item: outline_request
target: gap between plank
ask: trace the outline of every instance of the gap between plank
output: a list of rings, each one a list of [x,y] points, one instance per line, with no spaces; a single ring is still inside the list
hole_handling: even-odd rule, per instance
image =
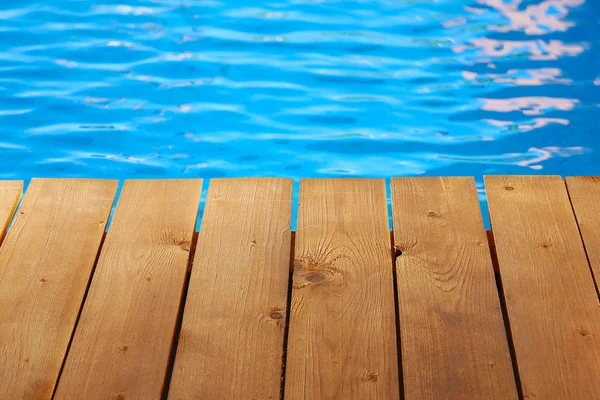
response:
[[[4,233],[0,235],[0,246],[2,245],[6,236],[7,236],[10,229],[19,209],[22,200],[24,196],[25,190],[26,189],[22,188],[21,193],[16,200],[13,209],[12,213],[6,226],[5,232]]]
[[[84,293],[74,326],[72,331],[70,337],[57,378],[55,382],[51,398],[54,399],[62,374],[65,365],[79,322],[88,294],[91,284],[99,259],[107,234],[106,229],[103,233],[98,249],[91,272]]]
[[[487,234],[494,273],[498,294],[500,302],[501,310],[506,332],[508,345],[512,364],[515,381],[517,388],[517,392],[519,399],[524,399],[516,355],[508,313],[504,293],[499,266],[493,231],[489,230]]]
[[[495,273],[499,271],[498,261],[497,259],[495,242],[494,238],[493,233],[491,230],[487,230],[486,233],[492,260],[493,268]]]
[[[285,388],[286,364],[287,360],[287,349],[291,308],[292,293],[293,281],[293,273],[295,254],[295,242],[296,232],[292,231],[291,234],[290,260],[287,298],[286,307],[286,321],[284,331],[282,359],[281,385],[280,388],[280,399],[284,400]]]
[[[600,291],[597,280],[596,278],[600,281],[600,277],[595,276],[588,253],[587,246],[582,234],[580,225],[579,220],[572,201],[571,195],[568,189],[568,185],[565,180],[565,186],[573,214],[574,215],[580,238],[583,245],[584,251],[590,272],[594,285],[599,303],[600,301]]]
[[[190,256],[189,256],[187,269],[179,305],[176,324],[171,344],[171,350],[167,366],[167,368],[163,385],[161,399],[166,400],[168,397],[175,361],[180,335],[187,297],[193,264],[195,256],[195,252],[197,245],[199,233],[195,231],[192,236],[192,239],[190,247]]]
[[[393,287],[394,299],[395,320],[396,334],[397,358],[398,367],[399,389],[400,399],[405,400],[404,381],[403,377],[401,344],[400,327],[398,287],[396,265],[396,258],[403,253],[398,253],[395,245],[394,232],[390,231],[391,248],[390,249],[392,261]]]

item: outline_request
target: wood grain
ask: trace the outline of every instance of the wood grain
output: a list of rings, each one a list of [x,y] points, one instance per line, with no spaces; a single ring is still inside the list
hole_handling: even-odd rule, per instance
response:
[[[550,399],[600,399],[600,306],[572,208],[562,179],[557,176],[490,176],[485,178],[492,227],[494,234],[500,271],[524,397]]]
[[[591,177],[569,177],[565,180],[568,190],[570,198],[587,253],[588,259],[595,278],[596,286],[600,286],[600,176]]]
[[[399,398],[398,360],[397,356],[391,246],[384,180],[354,179],[306,179],[301,181],[299,209],[296,237],[292,300],[287,355],[285,399],[338,399]]]
[[[0,250],[0,399],[47,399],[51,398],[94,264],[117,188],[117,181],[66,179],[33,179],[30,184],[11,228]]]
[[[0,181],[0,245],[4,238],[6,230],[10,222],[22,193],[23,187],[23,181]]]
[[[405,399],[431,398],[461,399],[517,399],[517,391],[486,233],[483,224],[474,178],[407,178],[391,179],[395,247],[403,253],[396,258],[396,267]]]
[[[57,389],[55,399],[159,399],[161,396],[188,265],[190,247],[200,200],[202,181],[198,179],[180,180],[142,180],[126,181],[107,235],[89,291]]]
[[[292,179],[250,179],[215,179],[211,180],[196,251],[169,397],[173,399],[205,398],[210,399],[279,399],[283,345],[289,277],[291,231]]]

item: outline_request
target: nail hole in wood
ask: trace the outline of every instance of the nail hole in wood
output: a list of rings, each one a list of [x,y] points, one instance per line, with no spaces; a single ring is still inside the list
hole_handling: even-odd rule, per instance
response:
[[[403,254],[402,250],[400,248],[396,247],[394,247],[395,255],[395,257],[396,259]]]
[[[283,318],[283,315],[279,312],[274,312],[270,314],[270,317],[273,319],[277,320]]]

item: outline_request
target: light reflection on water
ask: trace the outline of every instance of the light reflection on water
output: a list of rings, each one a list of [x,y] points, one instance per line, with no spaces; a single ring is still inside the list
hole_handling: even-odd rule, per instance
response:
[[[536,173],[570,175],[600,173],[596,121],[600,99],[600,69],[598,51],[599,6],[592,1],[576,0],[426,0],[316,0],[231,2],[198,0],[155,0],[31,1],[4,0],[0,5],[0,126],[1,178],[28,179],[33,176],[88,176],[108,178],[266,176],[299,177],[334,176],[475,175],[479,183],[484,173]]]

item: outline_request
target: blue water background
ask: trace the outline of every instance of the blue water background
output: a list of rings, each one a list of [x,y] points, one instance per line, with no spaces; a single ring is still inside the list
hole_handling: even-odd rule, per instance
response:
[[[0,8],[0,179],[29,179],[33,177],[141,178],[270,176],[289,177],[378,177],[435,175],[474,175],[483,197],[483,174],[538,174],[583,175],[600,174],[598,114],[600,110],[600,4],[591,0],[464,0],[293,0],[289,1],[129,0],[2,0]]]

